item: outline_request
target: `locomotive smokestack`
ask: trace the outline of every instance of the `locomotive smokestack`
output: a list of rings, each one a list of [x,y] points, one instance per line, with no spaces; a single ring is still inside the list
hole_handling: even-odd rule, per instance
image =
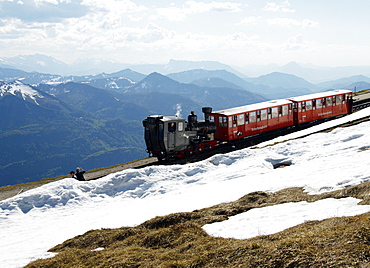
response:
[[[212,108],[210,107],[202,107],[202,112],[204,113],[205,121],[208,122],[209,122],[209,114],[212,112]]]

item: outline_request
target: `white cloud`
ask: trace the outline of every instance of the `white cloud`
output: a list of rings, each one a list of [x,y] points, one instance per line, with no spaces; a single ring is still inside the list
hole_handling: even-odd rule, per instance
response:
[[[240,3],[224,2],[214,2],[208,3],[192,1],[188,1],[185,3],[188,7],[188,11],[189,10],[193,13],[202,13],[211,11],[224,12],[239,12],[243,10],[240,8],[241,4]]]
[[[319,28],[320,26],[321,25],[317,22],[306,19],[302,22],[304,28]]]
[[[295,10],[291,9],[290,10],[290,5],[289,1],[284,1],[283,3],[279,5],[279,4],[272,2],[267,3],[265,7],[263,9],[264,11],[275,12],[295,12]]]
[[[37,7],[38,6],[46,4],[50,4],[57,5],[59,4],[59,0],[58,2],[57,0],[34,0],[34,1]],[[64,1],[60,1],[61,2],[62,2]]]
[[[257,25],[258,21],[259,21],[263,18],[261,16],[255,17],[256,16],[252,16],[245,18],[240,21],[237,25],[243,25],[241,24],[252,25]]]
[[[196,14],[210,12],[240,12],[242,11],[240,3],[224,2],[214,2],[208,3],[192,1],[188,1],[180,7],[177,7],[173,5],[171,7],[161,8],[157,9],[158,14],[167,18],[172,21],[181,21],[185,19],[188,15],[192,14]]]
[[[74,1],[72,2],[68,0],[22,0],[20,1],[0,1],[0,18],[17,18],[30,23],[35,22],[59,22],[66,18],[71,18],[82,17],[90,11],[86,6],[81,5],[81,0]]]
[[[289,38],[287,43],[285,45],[285,49],[290,50],[294,50],[299,49],[305,46],[305,44],[304,40],[303,35],[299,34],[295,36]]]
[[[103,0],[105,1],[97,0],[83,0],[81,4],[82,5],[88,6],[94,9],[107,11],[108,12],[119,12],[123,14],[126,13],[141,12],[147,10],[146,6],[139,5],[129,0]]]
[[[294,20],[296,19],[284,18],[276,18],[272,19],[267,19],[267,23],[270,25],[275,25],[283,27],[300,26],[304,28],[317,27],[319,27],[319,23],[306,19],[302,21]]]

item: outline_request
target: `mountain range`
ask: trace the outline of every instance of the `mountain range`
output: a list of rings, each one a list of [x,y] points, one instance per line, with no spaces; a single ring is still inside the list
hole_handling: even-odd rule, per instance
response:
[[[250,77],[257,77],[275,72],[290,74],[300,77],[310,82],[315,84],[357,75],[370,76],[370,66],[340,66],[336,67],[318,66],[310,64],[299,64],[296,62],[290,62],[282,66],[274,64],[264,65],[258,65],[246,63],[245,66],[232,66],[215,61],[194,61],[178,60],[170,59],[167,63],[159,64],[131,64],[121,63],[114,60],[92,59],[82,60],[78,60],[70,64],[65,63],[52,57],[41,54],[23,55],[6,58],[0,58],[0,68],[8,68],[17,69],[29,72],[35,72],[57,74],[65,76],[74,75],[83,75],[95,73],[113,73],[121,70],[128,69],[147,75],[153,72],[158,72],[165,75],[198,69],[209,70],[225,70],[243,78]]]
[[[192,110],[201,115],[201,106],[209,106],[216,110],[254,103],[267,100],[301,95],[330,89],[347,88],[359,91],[370,87],[370,78],[361,75],[315,84],[295,75],[279,72],[274,72],[256,77],[248,77],[225,65],[214,62],[204,62],[170,61],[170,65],[157,68],[168,71],[181,70],[164,75],[158,72],[153,72],[148,75],[127,68],[120,71],[87,75],[63,75],[50,72],[30,72],[25,69],[14,69],[13,66],[43,66],[47,68],[53,65],[63,67],[63,63],[42,55],[35,55],[31,57],[6,59],[0,59],[0,89],[0,112],[3,116],[0,125],[0,148],[2,152],[0,166],[0,186],[30,181],[65,174],[77,166],[83,166],[86,170],[113,165],[141,158],[146,156],[143,138],[142,120],[151,114],[178,115],[184,117]],[[197,68],[189,70],[183,70],[193,66]],[[222,68],[215,71],[212,66]],[[204,69],[203,66],[208,66],[210,70]]]

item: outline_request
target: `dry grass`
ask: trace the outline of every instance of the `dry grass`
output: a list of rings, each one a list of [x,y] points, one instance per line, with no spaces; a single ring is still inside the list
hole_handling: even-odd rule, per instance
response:
[[[69,240],[49,250],[58,253],[55,257],[44,260],[37,260],[26,267],[131,267],[271,267],[370,267],[370,213],[351,217],[333,218],[321,221],[311,221],[288,229],[273,235],[266,235],[244,240],[217,238],[210,236],[200,227],[205,224],[225,220],[229,217],[255,208],[290,202],[306,201],[311,202],[326,198],[337,198],[352,197],[363,199],[362,204],[370,204],[370,182],[342,190],[320,195],[306,195],[301,188],[290,188],[274,193],[257,192],[248,194],[238,200],[191,212],[177,213],[151,219],[135,227],[127,227],[112,229],[93,230]],[[95,251],[98,247],[104,250]]]

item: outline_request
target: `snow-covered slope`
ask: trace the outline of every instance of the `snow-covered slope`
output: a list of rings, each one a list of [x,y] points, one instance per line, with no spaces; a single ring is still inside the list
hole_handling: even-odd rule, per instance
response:
[[[81,182],[68,178],[31,190],[12,198],[0,202],[0,263],[6,267],[20,267],[38,258],[53,255],[45,251],[57,244],[91,229],[110,228],[136,225],[156,216],[175,212],[190,211],[229,201],[233,201],[248,193],[256,191],[267,191],[271,192],[290,187],[304,187],[308,193],[315,194],[340,189],[365,182],[370,180],[368,169],[370,162],[370,121],[347,128],[338,128],[331,132],[315,134],[299,139],[279,143],[272,146],[254,149],[250,148],[223,155],[217,155],[201,162],[186,165],[154,166],[136,170],[127,170],[109,175],[96,181]],[[329,199],[308,204],[304,202],[285,204],[268,208],[254,209],[222,223],[221,227],[216,225],[204,226],[205,230],[214,235],[241,238],[277,232],[294,225],[307,221],[345,215],[353,215],[370,211],[370,207],[356,205],[360,201],[352,198],[347,198],[340,200]],[[292,163],[288,167],[276,169],[272,165],[281,162]],[[370,108],[361,112],[370,115]],[[275,224],[278,217],[280,224]]]

